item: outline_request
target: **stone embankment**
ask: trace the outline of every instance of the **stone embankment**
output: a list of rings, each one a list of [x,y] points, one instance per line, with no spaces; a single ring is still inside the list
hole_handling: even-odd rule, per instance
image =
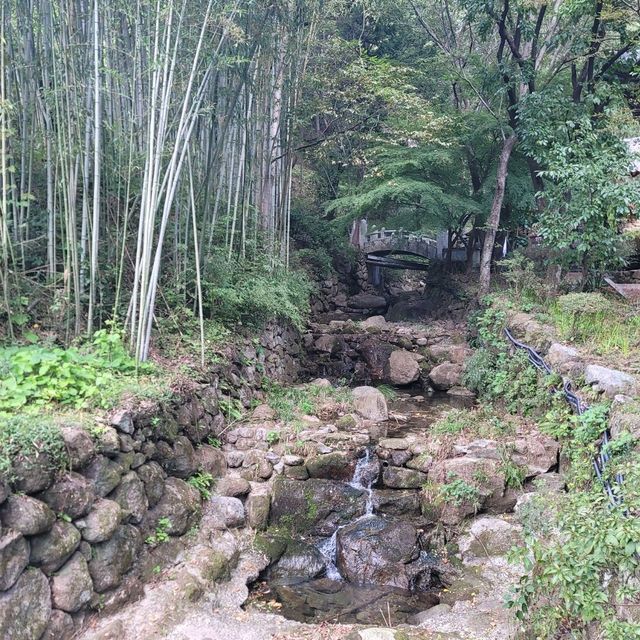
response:
[[[200,491],[187,481],[201,472],[219,478],[227,473],[226,457],[217,446],[226,422],[221,407],[230,400],[248,407],[259,393],[259,370],[275,380],[287,381],[296,377],[300,358],[299,336],[294,330],[272,325],[265,330],[258,348],[249,340],[230,357],[230,363],[211,373],[207,381],[190,383],[175,391],[173,399],[165,402],[135,401],[88,425],[67,422],[60,428],[66,452],[66,468],[59,470],[47,453],[15,459],[7,477],[0,479],[0,637],[15,640],[68,639],[89,610],[112,610],[141,593],[143,579],[155,562],[149,536],[162,539],[183,536],[199,523],[203,507]]]
[[[472,354],[465,341],[465,325],[451,322],[433,322],[428,326],[387,322],[383,316],[373,316],[361,322],[349,320],[332,320],[326,324],[314,323],[303,337],[307,355],[307,365],[313,374],[336,379],[346,379],[353,383],[384,383],[395,386],[421,385],[426,389],[445,391],[454,394],[469,395],[462,385],[464,362]]]

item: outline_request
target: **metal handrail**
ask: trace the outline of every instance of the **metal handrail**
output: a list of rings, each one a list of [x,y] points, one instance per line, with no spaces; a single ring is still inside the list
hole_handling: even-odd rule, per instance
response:
[[[611,457],[606,448],[611,440],[611,434],[608,426],[603,433],[602,438],[598,445],[598,452],[593,458],[592,462],[596,476],[602,485],[610,501],[613,506],[621,506],[623,502],[622,487],[624,478],[620,472],[616,474],[615,481],[618,486],[615,492],[606,473],[606,467]],[[504,332],[509,341],[517,348],[526,351],[530,363],[537,369],[548,375],[553,374],[553,370],[533,348],[517,340],[506,327]],[[563,381],[562,393],[576,415],[581,415],[588,409],[588,405],[584,403],[574,391],[571,380],[566,377]]]

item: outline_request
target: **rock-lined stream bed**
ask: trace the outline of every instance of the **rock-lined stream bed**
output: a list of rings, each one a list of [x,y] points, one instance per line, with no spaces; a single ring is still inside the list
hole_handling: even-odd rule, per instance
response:
[[[391,419],[376,430],[377,440],[356,453],[359,457],[347,464],[346,469],[353,468],[352,477],[330,488],[342,499],[358,505],[350,522],[336,525],[330,536],[296,536],[294,521],[290,540],[288,532],[277,531],[263,539],[276,556],[283,548],[282,554],[263,574],[262,579],[254,585],[250,605],[275,602],[282,615],[301,622],[329,622],[377,624],[419,623],[417,615],[438,604],[440,600],[437,594],[446,584],[451,571],[448,561],[429,551],[430,546],[425,530],[427,523],[421,513],[417,485],[410,489],[387,489],[383,479],[385,472],[389,483],[389,466],[400,457],[391,449],[391,461],[381,459],[377,452],[380,442],[388,444],[395,438],[400,443],[403,436],[424,434],[429,425],[453,408],[472,406],[473,398],[434,394],[427,396],[403,393],[390,405]],[[415,478],[407,477],[394,483],[416,485],[421,476],[416,474]],[[318,508],[310,500],[308,509]],[[337,466],[338,458],[331,465]]]

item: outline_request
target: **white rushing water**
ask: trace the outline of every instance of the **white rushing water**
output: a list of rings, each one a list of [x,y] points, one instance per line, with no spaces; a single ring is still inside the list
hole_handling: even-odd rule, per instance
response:
[[[367,500],[364,514],[358,518],[355,522],[365,517],[373,515],[373,493],[372,486],[378,477],[379,469],[374,470],[371,464],[371,450],[367,448],[363,457],[359,459],[354,470],[354,473],[349,485],[354,488],[364,490],[367,494]],[[327,561],[326,572],[326,577],[332,580],[339,581],[343,579],[336,565],[337,539],[338,531],[346,525],[339,526],[331,537],[324,540],[316,546]]]

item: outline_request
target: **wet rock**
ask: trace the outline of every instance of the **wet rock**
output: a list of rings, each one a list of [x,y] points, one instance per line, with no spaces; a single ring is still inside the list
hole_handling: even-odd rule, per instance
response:
[[[306,464],[309,477],[314,478],[320,478],[347,481],[351,479],[355,465],[355,461],[347,452],[334,452],[307,459]]]
[[[125,515],[119,503],[109,499],[99,499],[94,504],[88,515],[83,519],[76,522],[77,527],[80,529],[83,539],[91,543],[103,542],[109,539],[114,533]]]
[[[390,355],[385,372],[385,376],[388,382],[394,385],[407,385],[417,381],[420,376],[420,367],[414,354],[403,349],[393,351]]]
[[[73,524],[58,519],[48,533],[31,538],[31,548],[30,563],[39,567],[48,575],[60,568],[79,546],[81,539],[81,534]]]
[[[247,523],[250,527],[260,531],[266,529],[268,522],[271,500],[271,496],[267,493],[260,494],[253,492],[246,498],[245,507],[247,519]]]
[[[81,427],[68,426],[61,429],[61,433],[69,459],[70,466],[72,470],[77,470],[85,466],[95,454],[95,446],[92,437]]]
[[[366,497],[364,491],[336,481],[320,479],[311,479],[305,482],[294,481],[280,476],[274,481],[272,502],[269,523],[275,525],[287,525],[299,531],[307,532],[312,535],[328,536],[332,534],[338,526],[348,523],[365,512],[366,506]]]
[[[37,453],[27,457],[22,455],[18,456],[13,460],[12,465],[13,486],[15,491],[30,494],[36,493],[47,488],[52,484],[55,473],[55,466],[50,456],[46,453]]]
[[[73,618],[67,613],[60,610],[54,609],[44,632],[40,639],[41,640],[70,640],[74,632],[74,625]]]
[[[198,490],[180,479],[171,477],[165,481],[165,490],[161,499],[158,503],[148,514],[147,520],[152,530],[161,518],[168,518],[170,525],[166,532],[174,536],[182,535],[196,522],[200,511],[200,495]]]
[[[93,585],[86,561],[81,554],[76,553],[51,580],[51,593],[53,605],[58,609],[69,613],[78,611],[82,606],[90,601],[93,593]]]
[[[338,569],[346,580],[354,584],[386,586],[409,590],[417,586],[426,587],[430,583],[431,568],[421,555],[418,545],[418,532],[412,525],[406,522],[387,520],[377,516],[371,516],[361,519],[339,530],[337,536],[336,556]]]
[[[17,494],[11,494],[0,507],[0,519],[4,527],[11,528],[25,535],[36,535],[49,530],[55,521],[55,515],[48,505],[41,501],[25,495]]]
[[[108,456],[115,456],[119,451],[120,443],[117,430],[112,427],[101,425],[97,431],[96,449],[97,453]]]
[[[134,431],[134,426],[132,414],[129,410],[115,410],[110,417],[110,423],[120,431],[127,434],[132,434]]]
[[[216,493],[223,496],[236,497],[247,495],[251,488],[248,480],[238,475],[232,475],[230,474],[220,479],[216,484]]]
[[[625,394],[633,396],[639,392],[638,383],[635,377],[624,372],[596,365],[587,365],[584,374],[586,384],[595,385],[597,390],[612,398],[619,394]]]
[[[352,393],[355,411],[364,418],[375,422],[379,422],[388,420],[388,413],[387,404],[383,394],[375,387],[365,386],[353,388]]]
[[[304,465],[302,466],[284,466],[282,472],[285,477],[295,480],[303,481],[309,479],[309,474],[307,469]]]
[[[142,537],[139,530],[131,525],[121,525],[110,540],[93,546],[93,556],[88,565],[89,570],[96,592],[100,593],[119,585],[123,574],[130,569],[136,556],[142,546]]]
[[[522,543],[522,527],[502,519],[494,517],[483,516],[473,520],[469,529],[468,534],[461,537],[458,542],[460,552],[465,560],[476,558],[483,558],[506,555],[512,547]]]
[[[427,480],[428,475],[416,470],[392,466],[388,466],[384,468],[382,477],[384,485],[393,489],[417,489],[423,486]]]
[[[15,584],[8,590],[0,593],[0,638],[7,640],[39,640],[45,630],[51,614],[51,598],[48,580],[39,569],[29,569],[20,576]]]
[[[123,471],[122,466],[105,456],[100,455],[95,457],[83,471],[83,475],[90,480],[97,495],[103,497],[109,494],[119,484]]]
[[[445,391],[461,384],[463,369],[462,365],[449,362],[445,362],[431,369],[429,375],[429,379],[432,385],[435,389]]]
[[[78,518],[88,513],[95,499],[95,492],[92,484],[88,482],[86,478],[79,474],[74,472],[67,472],[60,477],[54,485],[40,495],[43,501],[47,503],[55,513],[64,513],[72,519]]]
[[[144,484],[137,475],[137,473],[132,471],[124,476],[116,489],[110,494],[109,498],[119,504],[122,510],[122,515],[134,524],[138,524],[142,521],[146,514],[149,506]]]
[[[0,591],[5,591],[12,587],[29,562],[30,549],[29,542],[17,531],[10,529],[4,529],[0,538]]]
[[[137,473],[144,484],[148,502],[150,508],[155,506],[163,496],[165,484],[165,473],[157,462],[152,461],[145,464],[137,469]]]
[[[312,579],[323,573],[327,562],[318,549],[312,545],[299,541],[292,541],[287,544],[286,549],[277,562],[269,571],[270,580],[275,583],[284,584],[294,584]]]
[[[184,436],[177,436],[172,447],[160,461],[161,465],[168,474],[180,478],[188,478],[197,472],[197,463],[194,449],[189,439]]]
[[[374,490],[372,496],[374,512],[392,516],[402,516],[413,517],[420,515],[420,505],[419,494],[417,491],[403,490]]]
[[[205,503],[202,524],[214,529],[226,529],[243,527],[245,523],[245,513],[243,504],[238,498],[221,496],[213,496]]]
[[[360,353],[363,365],[366,371],[366,377],[374,381],[386,381],[385,373],[388,372],[388,366],[390,355],[395,349],[393,345],[370,337],[359,345],[358,350]]]
[[[227,465],[226,459],[224,454],[221,450],[210,445],[201,445],[196,450],[196,465],[199,470],[210,474],[215,478],[221,477],[226,473]]]

